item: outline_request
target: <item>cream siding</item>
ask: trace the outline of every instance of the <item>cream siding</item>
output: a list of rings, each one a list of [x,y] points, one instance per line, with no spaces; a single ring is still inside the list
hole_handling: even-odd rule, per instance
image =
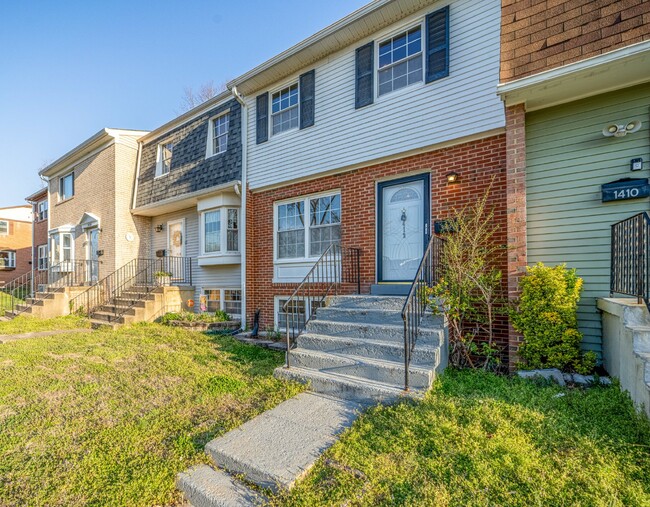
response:
[[[548,109],[526,114],[528,263],[542,262],[553,265],[565,262],[569,267],[575,267],[585,283],[579,312],[580,326],[586,348],[601,351],[601,320],[596,305],[596,298],[609,295],[610,276],[610,225],[641,211],[649,211],[650,204],[649,198],[606,203],[601,203],[601,185],[622,178],[648,177],[650,156],[649,126],[650,85],[643,85],[622,91],[606,94]],[[639,132],[620,138],[605,138],[600,131],[610,123],[625,123],[635,119],[642,120],[643,126]],[[630,172],[630,159],[642,156],[645,162],[643,171]]]
[[[487,131],[504,127],[503,106],[496,95],[499,65],[500,5],[498,0],[473,1],[461,0],[450,3],[450,76],[428,84],[418,84],[375,98],[375,104],[355,110],[355,49],[374,39],[376,52],[378,42],[402,29],[407,29],[422,21],[425,15],[445,6],[449,2],[437,2],[409,17],[313,65],[267,89],[255,93],[271,92],[298,80],[298,74],[316,68],[315,126],[271,136],[267,142],[256,145],[256,108],[254,95],[246,97],[250,109],[248,132],[248,179],[251,190],[391,156]]]
[[[167,223],[174,220],[185,219],[185,256],[191,257],[192,280],[195,290],[196,309],[198,310],[198,299],[203,290],[210,288],[241,288],[241,270],[240,265],[212,266],[198,266],[197,258],[199,253],[199,215],[195,207],[184,210],[151,218],[151,256],[154,257],[157,250],[167,249]],[[162,232],[156,232],[155,227],[162,224],[164,228]]]

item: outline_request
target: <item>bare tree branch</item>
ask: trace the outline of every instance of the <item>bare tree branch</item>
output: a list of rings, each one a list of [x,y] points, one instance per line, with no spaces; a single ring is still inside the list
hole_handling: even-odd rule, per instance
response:
[[[221,93],[221,92],[226,90],[226,83],[224,82],[216,86],[212,80],[201,85],[196,91],[191,87],[185,87],[178,114],[184,113],[196,107]]]

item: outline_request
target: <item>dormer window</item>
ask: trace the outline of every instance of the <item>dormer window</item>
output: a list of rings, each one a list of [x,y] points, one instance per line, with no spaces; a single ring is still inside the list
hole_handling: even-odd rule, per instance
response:
[[[207,147],[206,158],[223,153],[227,150],[229,134],[230,114],[226,113],[219,116],[209,121],[208,145]]]
[[[156,170],[155,176],[157,177],[165,175],[170,172],[174,145],[171,143],[164,143],[157,146],[158,148]]]
[[[423,81],[423,70],[421,26],[418,26],[399,34],[379,44],[378,91],[379,96],[405,87]]]
[[[299,91],[297,83],[272,94],[272,134],[274,135],[292,129],[299,127],[299,109],[298,105],[299,97]]]

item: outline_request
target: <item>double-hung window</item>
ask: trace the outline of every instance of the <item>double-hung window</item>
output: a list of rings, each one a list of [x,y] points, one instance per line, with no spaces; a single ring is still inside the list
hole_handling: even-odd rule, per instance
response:
[[[272,133],[277,134],[295,128],[299,128],[299,91],[297,83],[272,94],[272,113],[271,117],[272,125]]]
[[[379,44],[378,89],[379,96],[405,87],[423,80],[422,30],[420,25],[384,41]]]
[[[60,178],[59,183],[59,200],[62,201],[71,198],[74,194],[74,172],[72,172]]]
[[[49,201],[45,200],[43,201],[38,202],[37,207],[37,213],[38,221],[42,221],[48,218],[48,202]]]
[[[329,195],[308,197],[291,202],[277,204],[276,215],[276,256],[278,260],[312,258],[319,257],[331,244],[340,242],[341,234],[340,228],[341,220],[341,199],[339,193]]]
[[[16,265],[16,251],[6,250],[4,251],[0,251],[0,269],[15,269]]]
[[[52,235],[51,240],[52,261],[53,265],[61,262],[73,260],[73,239],[71,233],[57,233]]]
[[[212,156],[223,153],[227,150],[229,133],[230,114],[226,113],[210,121],[210,129],[209,142],[212,144],[209,147],[208,156]]]
[[[222,310],[232,317],[241,317],[241,289],[223,289],[215,288],[213,289],[206,289],[205,292],[207,299],[207,311],[212,313],[217,311]]]
[[[173,143],[164,143],[159,145],[158,144],[157,162],[155,175],[156,177],[165,175],[170,172],[174,147]]]
[[[234,253],[239,252],[238,228],[239,222],[239,209],[235,208],[223,208],[202,212],[203,254],[207,255],[224,253]]]
[[[46,244],[44,245],[39,245],[37,248],[37,254],[38,270],[46,270],[48,267],[48,249]]]
[[[5,220],[0,220],[0,235],[8,235],[9,233],[9,222]]]

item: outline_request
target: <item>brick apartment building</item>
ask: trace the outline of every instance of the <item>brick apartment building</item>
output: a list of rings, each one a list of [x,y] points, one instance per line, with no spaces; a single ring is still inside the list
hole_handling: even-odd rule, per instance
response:
[[[32,227],[31,206],[23,205],[19,206],[0,208],[0,285],[4,286],[5,284],[30,272],[31,266]]]

